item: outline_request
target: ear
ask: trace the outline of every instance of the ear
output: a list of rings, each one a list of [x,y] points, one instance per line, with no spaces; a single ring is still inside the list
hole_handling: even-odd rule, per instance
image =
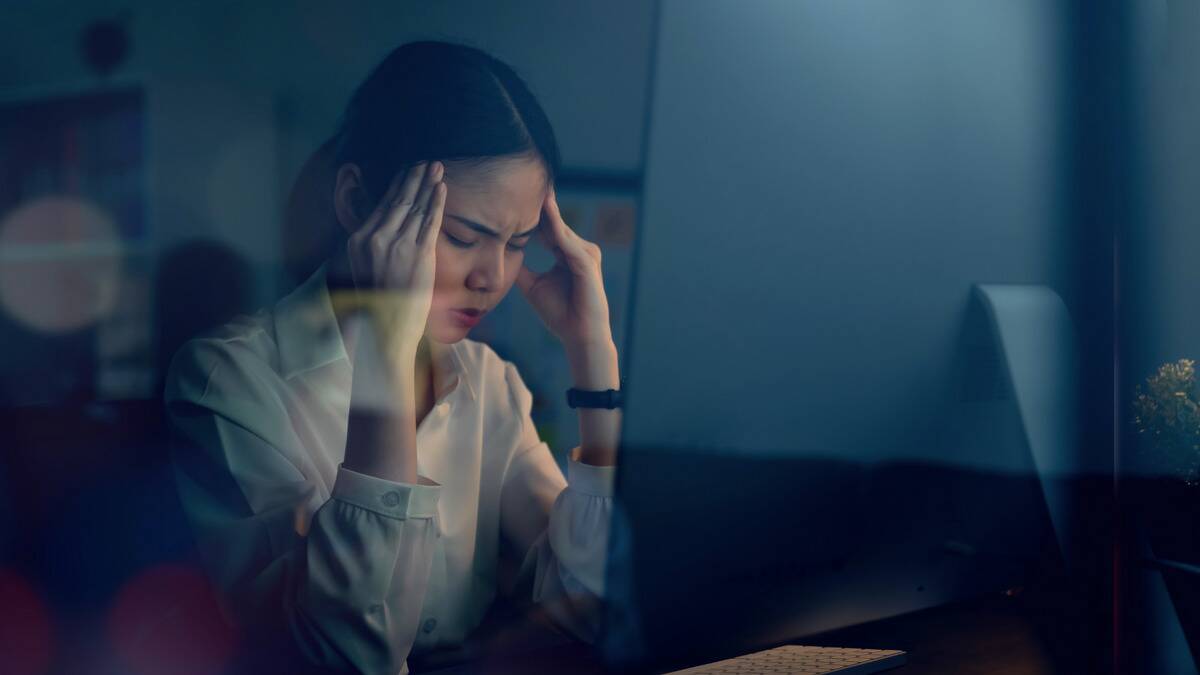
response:
[[[352,163],[347,163],[338,168],[333,195],[333,206],[338,221],[347,234],[353,233],[361,226],[368,216],[369,212],[369,203],[365,186],[362,179],[362,173],[359,167]]]

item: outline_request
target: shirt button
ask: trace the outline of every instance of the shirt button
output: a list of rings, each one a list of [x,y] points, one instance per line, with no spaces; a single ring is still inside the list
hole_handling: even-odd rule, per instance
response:
[[[422,629],[426,634],[431,633],[436,629],[437,623],[436,619],[430,618],[424,622]]]
[[[390,507],[395,507],[400,504],[401,498],[398,492],[394,491],[386,492],[382,497],[382,501],[385,506]]]

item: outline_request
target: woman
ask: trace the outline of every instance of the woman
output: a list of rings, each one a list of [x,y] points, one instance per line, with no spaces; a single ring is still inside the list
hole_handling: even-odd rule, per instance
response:
[[[530,420],[531,396],[512,365],[466,335],[515,283],[564,346],[576,389],[597,393],[619,389],[616,354],[601,277],[599,248],[575,235],[560,216],[552,187],[560,160],[551,126],[534,97],[509,67],[476,49],[425,41],[395,49],[353,94],[338,132],[333,210],[344,240],[324,267],[275,306],[187,344],[173,361],[166,392],[169,415],[179,440],[174,455],[180,495],[229,617],[245,629],[285,631],[311,664],[372,673],[402,673],[408,654],[460,643],[479,622],[498,592],[516,585],[501,574],[505,558],[519,564],[529,597],[582,637],[592,630],[594,599],[603,594],[603,570],[619,419],[616,409],[580,408],[581,446],[572,451],[566,480]],[[523,249],[536,235],[553,251],[558,263],[541,276],[522,266]]]

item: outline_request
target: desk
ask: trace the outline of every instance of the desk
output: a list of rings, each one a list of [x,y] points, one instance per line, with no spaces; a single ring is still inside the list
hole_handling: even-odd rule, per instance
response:
[[[802,644],[868,648],[901,649],[908,652],[908,665],[894,671],[899,675],[1010,675],[1014,673],[1037,675],[1070,671],[1055,663],[1056,651],[1061,662],[1064,646],[1045,632],[1046,598],[989,596],[977,600],[928,610],[853,627],[798,641]],[[472,661],[451,666],[413,671],[443,675],[464,675],[470,673],[602,673],[606,671],[585,645],[559,640],[555,643],[537,647],[528,642],[516,650],[505,653],[496,652]],[[1080,655],[1079,672],[1106,672],[1087,665],[1087,655]],[[1097,644],[1093,657],[1106,658],[1103,647]]]
[[[870,648],[902,649],[908,653],[908,665],[896,671],[899,675],[1010,675],[1014,673],[1037,675],[1064,672],[1055,666],[1052,650],[1025,606],[1014,600],[985,598],[972,602],[932,609],[837,631],[802,641],[808,644]]]

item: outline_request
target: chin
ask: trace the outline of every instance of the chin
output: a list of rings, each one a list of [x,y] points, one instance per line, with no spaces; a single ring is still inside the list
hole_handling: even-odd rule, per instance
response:
[[[444,325],[430,325],[426,334],[428,338],[434,342],[444,345],[448,345],[456,343],[464,339],[468,336],[470,329],[442,324]]]
[[[451,345],[461,341],[467,337],[466,332],[460,332],[459,334],[454,336],[440,335],[434,335],[430,336],[430,339],[435,342],[442,345]]]

